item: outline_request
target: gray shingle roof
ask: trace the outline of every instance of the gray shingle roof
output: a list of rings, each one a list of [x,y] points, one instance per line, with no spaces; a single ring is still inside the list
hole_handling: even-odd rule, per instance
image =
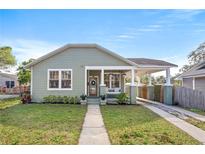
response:
[[[177,67],[177,65],[171,63],[161,60],[152,59],[144,58],[126,58],[129,60],[139,65],[151,65],[162,66]]]

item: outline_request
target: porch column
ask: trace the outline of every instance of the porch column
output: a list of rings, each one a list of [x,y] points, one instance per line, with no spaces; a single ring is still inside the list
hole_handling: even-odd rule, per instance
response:
[[[104,83],[104,69],[101,69],[101,77],[100,81],[101,79],[100,90],[100,95],[106,95],[106,85]]]
[[[195,89],[195,77],[193,77],[192,82],[192,87],[194,91]]]
[[[133,67],[131,70],[131,77],[130,92],[130,103],[132,104],[136,104],[136,95],[137,91],[136,86],[134,81],[135,79],[135,70]]]
[[[148,82],[147,91],[147,99],[152,100],[154,100],[154,86],[152,85],[151,80],[152,79],[151,74],[148,74],[149,84]]]
[[[170,68],[167,68],[166,71],[166,82],[164,86],[164,101],[163,102],[168,105],[173,105],[173,99],[172,101],[173,97],[172,99],[173,94],[172,91],[173,87],[172,87],[171,83],[170,79],[171,81]]]

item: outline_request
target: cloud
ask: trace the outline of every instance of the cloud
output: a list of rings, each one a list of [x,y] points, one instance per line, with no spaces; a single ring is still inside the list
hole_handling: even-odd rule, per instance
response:
[[[39,40],[35,40],[19,39],[15,39],[13,40],[12,39],[8,40],[0,41],[0,46],[8,46],[12,47],[13,53],[16,56],[18,63],[28,59],[33,58],[35,59],[42,56],[47,53],[52,51],[60,47],[63,44],[55,44],[48,42]]]
[[[118,38],[134,38],[134,36],[126,34],[122,34],[122,35],[115,36]]]

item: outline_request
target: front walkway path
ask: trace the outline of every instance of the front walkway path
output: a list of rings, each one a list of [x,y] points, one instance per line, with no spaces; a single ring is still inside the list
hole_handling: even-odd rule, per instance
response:
[[[141,98],[136,98],[139,100],[150,103],[158,105],[164,107],[168,109],[174,110],[183,114],[194,118],[203,122],[205,122],[205,116],[192,112],[176,106],[169,106],[158,102],[145,99]]]
[[[105,128],[104,125],[104,124],[100,110],[100,109],[99,105],[89,104],[88,106],[88,110],[86,114],[84,122],[82,131],[80,136],[79,143],[81,145],[95,145],[93,144],[100,145],[106,145],[110,144],[109,138]]]
[[[138,103],[143,105],[144,106],[148,108],[162,117],[168,121],[184,131],[197,140],[203,144],[205,144],[205,131],[202,130],[192,125],[185,121],[180,119],[173,115],[165,111],[163,111],[163,110],[153,106],[153,105],[145,103],[139,102]]]

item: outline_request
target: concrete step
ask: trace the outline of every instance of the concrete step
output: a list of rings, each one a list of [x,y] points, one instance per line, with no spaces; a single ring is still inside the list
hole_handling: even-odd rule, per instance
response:
[[[87,100],[88,104],[100,104],[100,99],[98,98],[88,98]]]

